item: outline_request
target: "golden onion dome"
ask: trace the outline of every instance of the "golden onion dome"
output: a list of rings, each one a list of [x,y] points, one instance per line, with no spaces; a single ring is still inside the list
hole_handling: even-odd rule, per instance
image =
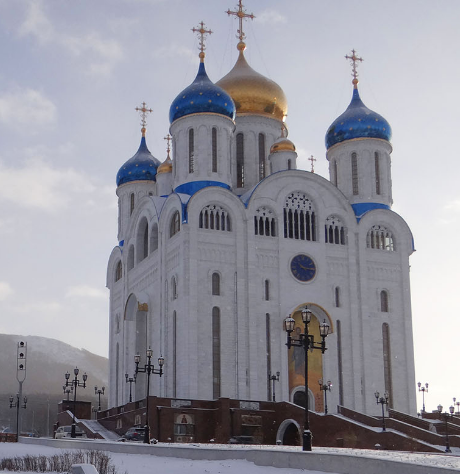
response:
[[[284,137],[279,138],[276,142],[274,142],[270,149],[270,153],[273,153],[282,151],[286,151],[295,152],[296,148],[292,141]]]
[[[242,42],[238,45],[239,53],[239,57],[232,70],[215,84],[226,91],[232,98],[235,104],[237,115],[250,114],[269,116],[284,121],[284,118],[287,114],[287,101],[284,93],[280,86],[273,81],[260,74],[250,67],[245,58],[243,52],[245,48],[245,44]]]
[[[158,174],[167,173],[171,173],[172,171],[172,161],[169,156],[168,156],[166,160],[157,168],[157,176]]]

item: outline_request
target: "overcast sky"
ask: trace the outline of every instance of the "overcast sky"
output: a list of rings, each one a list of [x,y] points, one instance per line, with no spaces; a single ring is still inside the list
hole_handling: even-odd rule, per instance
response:
[[[206,67],[211,80],[217,81],[231,69],[237,57],[236,21],[224,12],[235,8],[237,0],[0,0],[0,333],[49,336],[106,356],[108,345],[108,291],[105,287],[107,259],[117,242],[117,204],[115,178],[119,167],[137,151],[140,138],[139,118],[134,109],[144,101],[155,111],[148,117],[147,142],[152,154],[162,161],[166,156],[164,136],[168,133],[169,106],[178,93],[194,79],[198,65],[198,39],[190,30],[202,20],[214,31],[207,41]],[[299,154],[298,167],[310,170],[309,155],[316,157],[316,173],[329,177],[323,138],[328,127],[347,107],[352,95],[351,68],[344,56],[354,48],[365,59],[359,67],[360,93],[365,104],[389,120],[393,130],[392,168],[394,209],[413,229],[416,251],[411,258],[412,298],[417,380],[431,383],[425,402],[429,411],[440,403],[447,407],[455,395],[460,401],[460,383],[455,356],[460,332],[459,270],[460,214],[460,160],[458,149],[460,102],[459,88],[460,2],[456,0],[371,1],[305,0],[245,0],[246,10],[257,18],[245,23],[248,47],[246,57],[253,68],[277,82],[285,92],[289,105],[287,124]]]

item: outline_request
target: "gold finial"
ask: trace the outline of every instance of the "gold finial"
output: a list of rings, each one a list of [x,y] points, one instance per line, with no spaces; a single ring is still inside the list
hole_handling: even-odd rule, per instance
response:
[[[244,51],[246,45],[243,40],[245,39],[245,35],[243,29],[243,19],[246,18],[254,19],[255,18],[254,14],[247,14],[243,9],[242,0],[239,0],[238,6],[238,10],[236,11],[227,10],[226,13],[229,15],[234,15],[238,17],[239,21],[239,26],[237,38],[240,40],[236,48],[240,51]]]
[[[200,54],[199,55],[201,62],[204,62],[205,52],[204,54],[205,48],[205,34],[210,34],[214,33],[210,30],[206,30],[204,27],[204,23],[202,20],[199,25],[201,26],[198,28],[192,28],[192,32],[198,33],[199,43]]]
[[[153,110],[146,107],[146,102],[142,102],[142,107],[136,107],[135,110],[139,112],[141,118],[141,122],[140,123],[142,127],[141,130],[143,138],[144,136],[145,138],[146,124],[146,117],[148,113],[152,113],[154,111]]]
[[[357,68],[357,61],[363,62],[362,61],[364,60],[360,57],[356,57],[356,52],[353,48],[352,50],[352,55],[350,56],[346,55],[345,57],[346,59],[350,59],[352,62],[352,72],[354,89],[357,89],[358,82],[359,82],[357,78],[358,77]]]
[[[171,135],[168,132],[167,136],[164,137],[165,140],[167,140],[167,159],[170,159],[170,149],[171,151],[170,143],[172,139]]]
[[[314,162],[317,161],[316,158],[312,157],[314,156],[312,154],[311,157],[307,159],[310,161],[311,161],[311,172],[314,173]]]

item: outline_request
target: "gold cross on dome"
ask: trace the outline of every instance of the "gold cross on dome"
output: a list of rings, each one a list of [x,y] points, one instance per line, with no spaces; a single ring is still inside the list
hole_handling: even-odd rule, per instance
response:
[[[312,157],[314,156],[312,154],[311,157],[307,159],[310,161],[311,161],[311,172],[314,173],[314,162],[317,161],[316,158]]]
[[[142,136],[145,136],[146,124],[146,118],[148,113],[152,113],[154,111],[151,109],[146,107],[146,102],[142,102],[142,107],[136,107],[135,110],[139,112],[141,118],[141,122],[140,123],[142,127],[141,132],[142,130]]]
[[[205,55],[204,50],[205,52],[205,36],[206,34],[210,34],[214,33],[210,30],[206,30],[204,27],[204,23],[202,20],[199,25],[201,26],[198,28],[192,28],[193,33],[198,33],[199,43],[200,54],[199,56],[202,62],[203,62],[204,57]]]
[[[171,151],[170,143],[172,139],[171,135],[168,132],[168,135],[163,138],[166,140],[167,140],[167,158],[170,158],[170,149]]]
[[[248,18],[253,19],[255,18],[254,14],[248,14],[242,9],[244,8],[242,2],[242,0],[239,0],[238,6],[238,10],[236,11],[227,10],[226,14],[236,16],[239,20],[239,29],[236,31],[240,34],[236,36],[240,39],[240,43],[243,43],[245,36],[243,29],[243,19]]]
[[[352,82],[356,90],[358,82],[357,76],[358,78],[357,67],[357,61],[361,62],[364,60],[360,57],[356,57],[356,52],[353,48],[352,50],[352,54],[351,56],[347,55],[345,57],[346,59],[350,59],[352,62],[352,72],[353,80]]]

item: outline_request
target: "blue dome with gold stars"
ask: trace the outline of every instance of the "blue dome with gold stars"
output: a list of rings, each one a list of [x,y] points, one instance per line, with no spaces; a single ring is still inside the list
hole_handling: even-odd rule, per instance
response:
[[[380,115],[366,107],[360,98],[357,87],[353,91],[353,97],[346,111],[333,122],[327,131],[325,139],[327,149],[338,143],[357,138],[375,138],[390,141],[392,133],[389,123]]]
[[[116,180],[117,186],[133,181],[146,180],[155,181],[156,179],[157,169],[161,162],[153,156],[148,149],[146,143],[145,136],[142,136],[141,142],[137,153],[124,164],[120,169],[117,174]]]
[[[233,101],[229,94],[210,80],[206,73],[204,62],[200,62],[198,73],[193,83],[181,92],[174,100],[170,108],[170,123],[182,117],[193,114],[200,113],[214,113],[226,116],[234,120],[236,112],[236,109]]]

